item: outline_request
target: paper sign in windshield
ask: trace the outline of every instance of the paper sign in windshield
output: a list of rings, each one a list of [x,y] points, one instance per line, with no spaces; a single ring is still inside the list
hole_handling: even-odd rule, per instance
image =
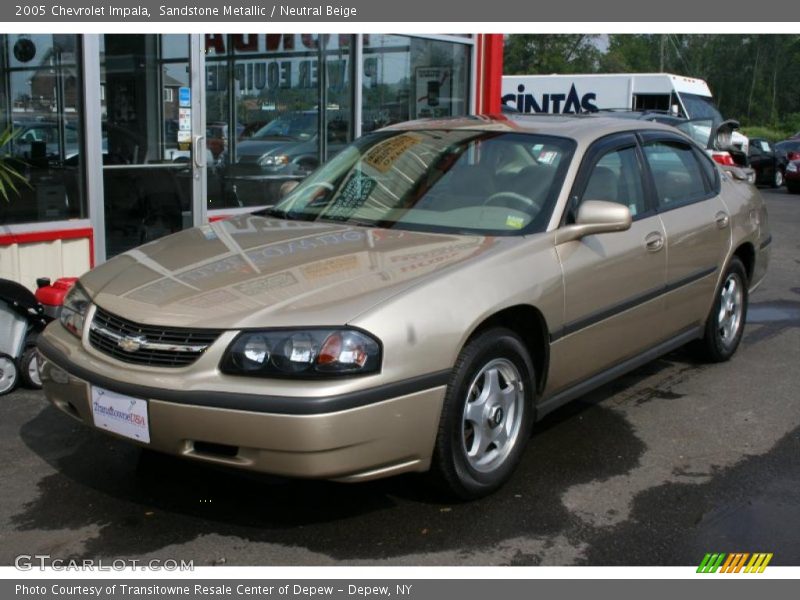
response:
[[[368,165],[383,173],[387,172],[406,151],[420,142],[420,138],[411,134],[402,134],[386,140],[373,146],[364,156],[363,161]]]
[[[347,181],[325,214],[326,218],[341,219],[346,219],[362,206],[375,188],[377,184],[375,180],[360,171],[356,171]]]

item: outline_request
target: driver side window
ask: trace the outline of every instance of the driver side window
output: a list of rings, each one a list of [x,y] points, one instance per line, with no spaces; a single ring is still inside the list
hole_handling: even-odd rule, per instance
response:
[[[581,202],[588,200],[602,200],[622,204],[629,208],[633,217],[646,211],[645,195],[642,182],[640,163],[634,146],[611,151],[600,158],[593,168],[582,196]]]

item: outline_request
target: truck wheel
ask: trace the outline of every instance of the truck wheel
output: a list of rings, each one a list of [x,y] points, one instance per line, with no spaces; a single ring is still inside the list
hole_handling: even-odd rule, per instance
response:
[[[507,481],[518,463],[530,434],[532,424],[534,391],[534,368],[524,344],[516,334],[506,328],[492,328],[477,336],[464,347],[459,356],[446,393],[432,463],[431,474],[436,484],[447,492],[465,500],[478,498],[490,494]]]
[[[42,389],[42,383],[38,368],[38,352],[35,346],[28,346],[19,361],[19,374],[22,384],[29,389]]]
[[[16,363],[12,357],[4,353],[0,353],[0,395],[6,394],[12,391],[17,384],[18,376],[18,371]]]

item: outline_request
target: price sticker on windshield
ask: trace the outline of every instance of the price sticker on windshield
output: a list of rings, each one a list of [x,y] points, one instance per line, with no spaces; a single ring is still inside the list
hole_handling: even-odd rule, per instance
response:
[[[383,173],[387,172],[404,153],[414,146],[421,142],[421,137],[411,134],[404,134],[393,137],[375,145],[364,156],[363,161],[368,165]]]

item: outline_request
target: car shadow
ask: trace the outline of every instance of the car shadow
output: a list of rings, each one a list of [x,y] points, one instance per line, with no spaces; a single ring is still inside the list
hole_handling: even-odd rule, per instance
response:
[[[56,470],[37,481],[37,493],[11,521],[20,530],[77,529],[92,526],[96,533],[86,539],[81,557],[141,555],[211,534],[302,548],[333,560],[378,560],[421,553],[458,551],[460,559],[510,538],[552,536],[586,527],[565,509],[560,498],[570,486],[629,472],[636,465],[645,448],[623,416],[607,402],[611,398],[668,369],[698,367],[682,351],[652,362],[555,411],[538,424],[517,471],[505,487],[486,499],[467,503],[452,501],[431,488],[424,476],[410,475],[356,484],[278,478],[227,469],[141,450],[122,441],[91,430],[49,406],[21,427],[20,436],[29,449]],[[521,556],[521,564],[537,564],[540,556]]]

